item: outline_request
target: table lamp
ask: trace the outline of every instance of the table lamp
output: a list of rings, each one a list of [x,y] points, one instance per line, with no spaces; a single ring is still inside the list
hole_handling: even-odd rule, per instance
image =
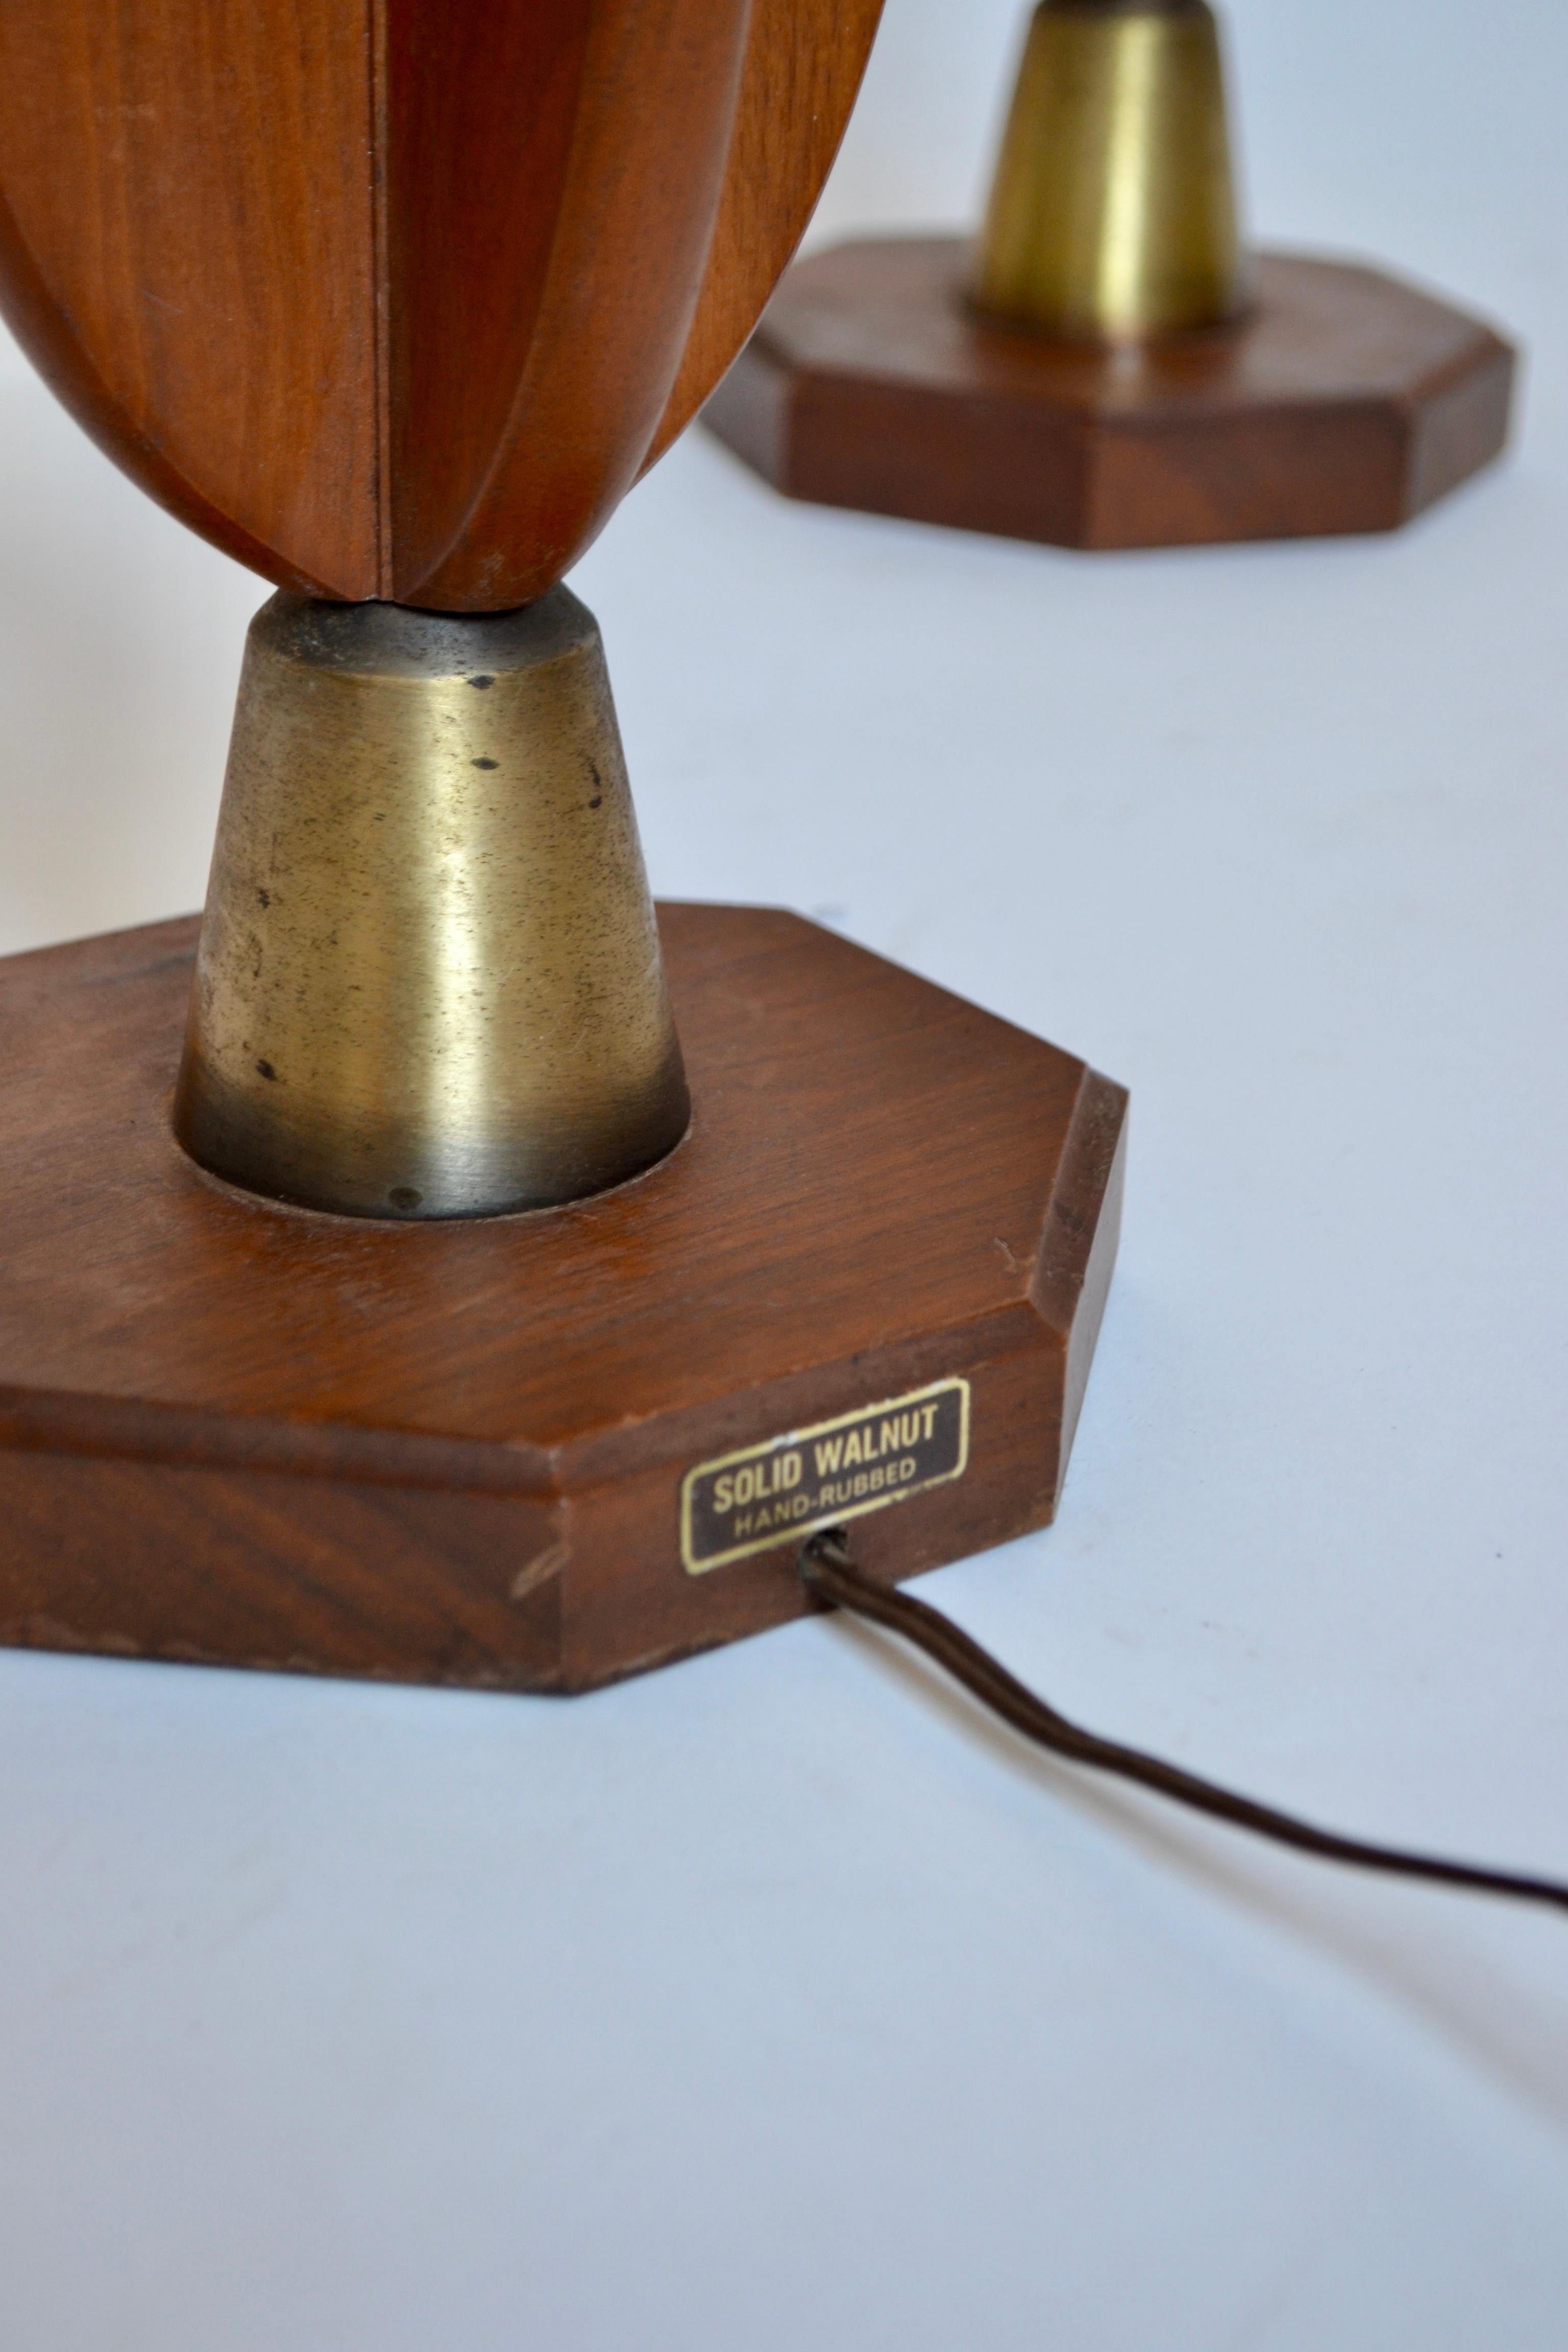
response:
[[[562,577],[725,371],[797,240],[838,141],[875,26],[874,0],[15,0],[0,13],[0,303],[39,369],[105,451],[174,516],[276,585],[249,630],[205,913],[0,961],[0,1638],[15,1644],[489,1687],[574,1691],[784,1621],[810,1606],[793,1569],[803,1537],[856,1520],[868,1569],[891,1580],[1047,1522],[1055,1507],[1115,1249],[1125,1096],[1079,1061],[787,912],[650,902],[598,630]]]
[[[1385,530],[1405,522],[1500,452],[1508,425],[1514,354],[1492,330],[1447,303],[1364,265],[1245,249],[1239,231],[1216,21],[1205,0],[1044,0],[1034,13],[979,241],[926,236],[863,238],[813,256],[788,272],[750,344],[705,411],[711,430],[779,489],[800,499],[1082,549],[1114,549]]]

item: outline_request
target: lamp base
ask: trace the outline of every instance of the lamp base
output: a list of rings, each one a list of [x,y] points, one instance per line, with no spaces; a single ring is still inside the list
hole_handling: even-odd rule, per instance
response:
[[[1232,325],[1122,348],[1058,341],[986,320],[968,304],[969,246],[952,237],[881,239],[844,244],[789,270],[746,351],[703,411],[710,428],[778,489],[803,499],[1076,548],[1104,550],[1374,531],[1398,527],[1496,456],[1506,439],[1514,364],[1512,349],[1477,320],[1371,268],[1276,254],[1255,258],[1252,309]]]
[[[263,1202],[205,1174],[178,1149],[168,1118],[199,926],[193,918],[5,960],[0,977],[0,1641],[16,1645],[491,1688],[576,1692],[803,1614],[793,1557],[812,1526],[854,1519],[858,1559],[898,1579],[1040,1527],[1053,1517],[1116,1251],[1126,1096],[1079,1061],[801,919],[772,910],[677,905],[659,910],[667,970],[697,1107],[690,1133],[666,1160],[616,1190],[558,1209],[457,1223],[379,1223]]]

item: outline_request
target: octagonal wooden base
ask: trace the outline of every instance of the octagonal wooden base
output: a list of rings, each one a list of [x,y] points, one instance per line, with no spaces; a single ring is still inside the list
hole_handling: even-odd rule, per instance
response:
[[[167,1118],[197,935],[188,919],[6,960],[0,975],[0,1636],[14,1644],[488,1687],[575,1691],[787,1620],[805,1607],[792,1565],[818,1470],[789,1472],[790,1449],[752,1452],[745,1480],[724,1459],[822,1423],[837,1424],[836,1486],[869,1568],[900,1578],[1045,1524],[1053,1515],[1112,1265],[1120,1202],[1124,1093],[1078,1061],[826,931],[778,911],[680,905],[661,909],[668,968],[698,1111],[689,1136],[662,1165],[616,1192],[563,1210],[469,1223],[384,1225],[270,1207],[206,1179],[174,1146]]]
[[[1477,320],[1370,268],[1273,254],[1257,258],[1255,308],[1235,327],[1119,352],[1056,342],[984,322],[964,301],[969,247],[954,237],[853,242],[815,257],[788,271],[745,352],[703,412],[710,429],[779,489],[804,499],[1084,549],[1113,549],[1371,531],[1395,528],[1498,454],[1506,437],[1514,361],[1510,347]]]

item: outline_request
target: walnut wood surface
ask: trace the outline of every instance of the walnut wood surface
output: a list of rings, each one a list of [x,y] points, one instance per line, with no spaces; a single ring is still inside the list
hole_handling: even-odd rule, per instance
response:
[[[0,11],[0,303],[52,385],[113,458],[182,520],[281,585],[348,598],[386,597],[452,609],[500,609],[542,593],[583,551],[645,463],[673,437],[739,348],[802,229],[843,130],[876,23],[874,0],[9,0]]]
[[[662,910],[667,961],[699,1110],[688,1141],[636,1183],[564,1210],[468,1224],[380,1226],[262,1206],[203,1177],[174,1146],[166,1121],[196,933],[186,920],[0,962],[0,1636],[5,1642],[480,1685],[574,1689],[787,1619],[804,1607],[786,1549],[690,1578],[679,1561],[676,1507],[684,1471],[726,1451],[961,1373],[973,1385],[971,1465],[963,1478],[857,1522],[857,1551],[879,1573],[903,1576],[1045,1523],[1053,1512],[1116,1246],[1124,1095],[1076,1060],[834,936],[780,912],[680,906]]]
[[[882,0],[754,0],[741,98],[707,271],[680,369],[646,463],[652,464],[689,421],[741,351],[802,235],[841,142],[881,13]]]
[[[984,321],[964,301],[969,247],[957,238],[859,241],[815,257],[789,270],[745,354],[704,412],[713,430],[778,488],[801,499],[1076,547],[1102,549],[1374,530],[1394,528],[1496,455],[1506,438],[1513,370],[1512,350],[1473,317],[1370,268],[1275,254],[1257,257],[1255,308],[1236,326],[1120,352],[1054,341]]]

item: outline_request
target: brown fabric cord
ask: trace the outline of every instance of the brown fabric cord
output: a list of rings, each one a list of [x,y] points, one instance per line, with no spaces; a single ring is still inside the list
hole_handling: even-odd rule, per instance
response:
[[[1568,1909],[1568,1885],[1362,1842],[1320,1829],[1286,1813],[1232,1792],[1169,1763],[1083,1730],[1032,1693],[963,1631],[932,1607],[867,1575],[851,1560],[840,1533],[831,1530],[809,1538],[799,1554],[798,1571],[808,1593],[826,1605],[844,1608],[903,1637],[920,1649],[1022,1735],[1076,1764],[1120,1776],[1222,1821],[1312,1854],[1340,1863]]]

